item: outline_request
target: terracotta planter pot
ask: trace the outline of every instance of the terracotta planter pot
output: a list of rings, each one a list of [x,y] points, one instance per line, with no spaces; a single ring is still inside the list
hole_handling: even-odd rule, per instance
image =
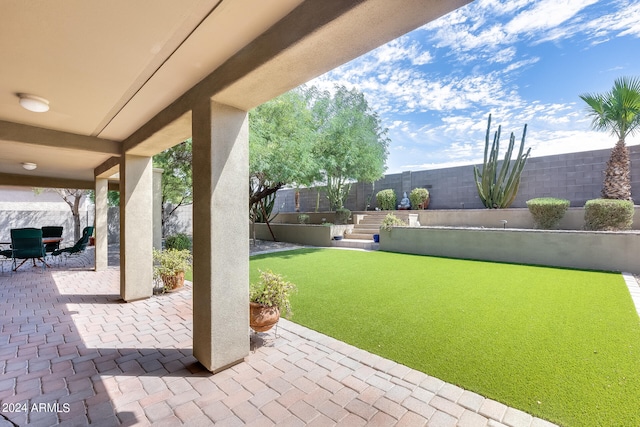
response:
[[[427,209],[429,205],[430,199],[430,197],[429,197],[422,203],[418,205],[419,209]]]
[[[250,327],[257,332],[264,332],[270,329],[278,322],[280,315],[279,311],[277,307],[268,307],[254,302],[250,302]]]
[[[164,274],[160,276],[165,287],[165,292],[173,292],[182,289],[184,286],[185,274],[182,270],[182,272],[178,272],[172,275]]]

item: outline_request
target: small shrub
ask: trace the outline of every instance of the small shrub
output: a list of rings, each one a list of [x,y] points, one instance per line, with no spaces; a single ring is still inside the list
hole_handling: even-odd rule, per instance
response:
[[[594,199],[586,202],[585,207],[585,230],[610,231],[626,230],[630,229],[633,222],[634,210],[633,201],[609,199]]]
[[[260,270],[260,278],[258,283],[252,283],[250,286],[250,301],[270,307],[278,307],[279,311],[288,319],[292,314],[290,299],[290,293],[297,291],[296,285],[285,280],[282,275],[274,273],[270,270],[264,271]]]
[[[401,219],[397,217],[392,213],[388,213],[390,214],[387,214],[381,226],[380,225],[380,230],[391,231],[392,227],[397,226],[407,226],[406,222]]]
[[[419,205],[423,204],[429,197],[429,191],[424,188],[414,188],[410,193],[409,197],[411,204],[412,209],[418,209]]]
[[[187,250],[191,251],[192,247],[192,241],[191,237],[182,233],[169,236],[165,239],[165,248],[168,249]]]
[[[190,268],[192,261],[192,257],[189,250],[170,249],[159,251],[154,248],[153,251],[154,268],[156,273],[160,275],[171,275],[180,272],[184,272]]]
[[[335,224],[338,225],[342,225],[347,224],[348,221],[351,217],[351,212],[349,209],[343,208],[338,208],[340,209],[336,209],[335,218]]]
[[[300,225],[301,224],[308,224],[310,219],[309,215],[307,214],[299,214],[297,218]]]
[[[395,193],[392,189],[380,190],[376,195],[376,199],[378,207],[382,210],[396,210],[397,200]]]
[[[534,228],[539,229],[555,229],[560,221],[563,217],[570,204],[569,200],[553,198],[534,198],[526,202],[528,208],[534,219]]]

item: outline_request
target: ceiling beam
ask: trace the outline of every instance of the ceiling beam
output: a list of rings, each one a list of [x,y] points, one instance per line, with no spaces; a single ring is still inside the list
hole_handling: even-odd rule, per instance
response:
[[[0,120],[0,140],[3,140],[58,148],[62,148],[115,155],[120,155],[122,146],[120,142],[93,137],[81,135],[60,131],[48,129]]]
[[[111,157],[100,165],[94,169],[94,176],[97,178],[111,178],[115,174],[119,173],[120,157]]]
[[[28,187],[53,188],[91,189],[95,188],[94,181],[90,181],[70,179],[41,176],[39,176],[16,174],[10,174],[0,173],[0,185]]]

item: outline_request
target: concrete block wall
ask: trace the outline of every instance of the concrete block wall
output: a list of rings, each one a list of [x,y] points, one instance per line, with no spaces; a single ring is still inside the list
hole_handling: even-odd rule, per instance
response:
[[[0,242],[11,242],[10,231],[13,228],[40,228],[44,226],[63,226],[63,244],[60,246],[71,246],[75,243],[74,232],[74,224],[71,210],[67,208],[66,210],[50,210],[46,211],[42,210],[0,210]],[[87,218],[87,212],[80,212],[80,217],[81,231],[85,226],[93,224],[93,216],[92,212]]]
[[[570,200],[572,207],[582,207],[587,200],[601,197],[603,175],[611,149],[589,151],[530,158],[522,174],[519,192],[511,208],[525,208],[527,200],[538,197],[556,197]],[[472,165],[456,167],[418,171],[407,171],[400,173],[387,175],[373,184],[355,183],[344,207],[353,210],[365,210],[367,200],[370,196],[370,208],[376,208],[375,194],[382,189],[393,189],[399,201],[404,191],[408,193],[414,188],[423,187],[428,188],[431,194],[430,209],[484,209],[477,192]],[[630,146],[632,194],[640,204],[640,145]],[[295,212],[294,189],[285,189],[278,192],[275,209],[287,212]],[[300,189],[300,212],[315,212],[317,188]],[[320,189],[320,212],[330,209],[324,192]]]
[[[192,205],[179,206],[165,224],[165,229],[164,236],[168,236],[180,233],[192,235],[192,225],[193,221],[192,216]],[[108,240],[109,244],[118,244],[120,239],[119,207],[109,207],[108,214]],[[171,205],[167,205],[165,209],[172,209]]]

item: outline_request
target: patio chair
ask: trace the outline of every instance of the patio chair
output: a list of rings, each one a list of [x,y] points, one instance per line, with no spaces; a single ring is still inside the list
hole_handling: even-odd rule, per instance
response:
[[[12,270],[15,271],[24,264],[27,260],[32,259],[34,260],[34,266],[36,258],[42,262],[42,270],[43,272],[46,266],[44,259],[46,254],[42,239],[42,230],[35,228],[23,228],[21,229],[11,229],[11,250],[13,262],[13,266]],[[17,266],[17,260],[21,259],[23,261]]]
[[[10,250],[0,250],[0,262],[1,272],[4,273],[4,266],[5,262],[12,262],[12,250],[8,249]]]
[[[88,226],[83,229],[82,236],[73,246],[60,249],[58,249],[52,252],[52,256],[59,256],[65,253],[67,257],[74,255],[82,254],[85,250],[89,242],[89,238],[93,233],[94,227]]]
[[[63,226],[43,226],[42,229],[42,238],[53,237],[58,238],[62,237],[63,231]],[[45,243],[45,249],[46,253],[51,253],[59,249],[60,242],[54,242],[52,243]]]

